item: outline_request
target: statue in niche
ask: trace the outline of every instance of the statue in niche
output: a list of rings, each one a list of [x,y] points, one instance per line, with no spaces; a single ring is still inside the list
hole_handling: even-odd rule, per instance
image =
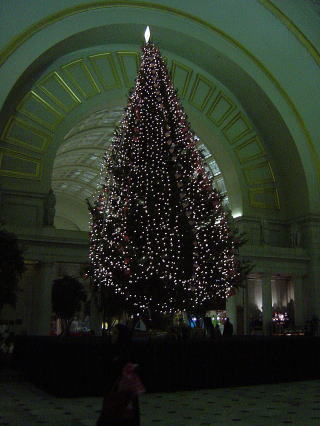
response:
[[[290,234],[291,246],[292,248],[299,247],[300,247],[300,238],[301,240],[300,229],[298,223],[295,222],[291,224],[290,229]]]
[[[53,226],[54,222],[55,212],[56,198],[52,189],[52,187],[49,191],[45,200],[44,207],[44,225]]]
[[[260,222],[260,244],[262,245],[266,245],[267,243],[267,221],[265,219],[261,219]]]

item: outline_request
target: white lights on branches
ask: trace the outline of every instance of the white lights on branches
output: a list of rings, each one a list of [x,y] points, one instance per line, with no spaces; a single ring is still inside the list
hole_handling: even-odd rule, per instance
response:
[[[145,43],[141,60],[141,67],[122,119],[114,135],[111,146],[104,158],[98,195],[91,211],[90,258],[94,286],[112,291],[138,310],[156,309],[162,312],[172,312],[198,306],[215,297],[224,297],[239,277],[238,262],[235,255],[237,246],[229,229],[220,194],[212,188],[212,182],[207,174],[196,146],[197,140],[190,128],[187,117],[181,106],[164,61],[158,49],[150,42],[150,28],[146,27]]]

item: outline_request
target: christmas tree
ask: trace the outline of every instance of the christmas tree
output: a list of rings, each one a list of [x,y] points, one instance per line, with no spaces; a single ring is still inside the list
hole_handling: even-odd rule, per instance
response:
[[[198,311],[207,309],[218,300],[223,300],[233,288],[237,286],[243,277],[243,268],[238,258],[238,247],[242,243],[230,226],[222,202],[223,198],[213,186],[212,180],[206,173],[201,155],[196,146],[198,140],[192,131],[159,49],[151,42],[147,41],[142,48],[141,63],[134,89],[129,96],[127,107],[119,126],[115,131],[112,143],[105,156],[101,174],[102,180],[95,202],[91,206],[90,261],[94,286],[105,291],[112,297],[122,301],[123,305],[138,312],[148,311],[168,313],[180,310]]]

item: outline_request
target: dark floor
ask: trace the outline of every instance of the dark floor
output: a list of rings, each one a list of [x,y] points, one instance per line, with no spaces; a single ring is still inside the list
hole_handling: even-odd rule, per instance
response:
[[[142,426],[161,425],[171,426],[204,425],[229,425],[233,424],[248,425],[277,425],[288,424],[309,426],[320,425],[320,380],[310,381],[215,389],[183,392],[146,394],[141,397],[141,404]],[[13,371],[2,371],[0,378],[0,425],[20,425],[27,426],[36,425],[67,426],[94,425],[99,413],[101,405],[101,398],[97,397],[71,398],[60,398],[54,397],[38,389],[18,375]]]

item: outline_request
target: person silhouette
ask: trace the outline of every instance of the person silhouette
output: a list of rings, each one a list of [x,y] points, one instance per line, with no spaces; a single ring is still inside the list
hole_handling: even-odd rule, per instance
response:
[[[224,325],[223,336],[232,336],[233,334],[233,327],[232,323],[231,323],[229,318],[226,318]]]
[[[214,337],[216,338],[220,338],[221,336],[221,332],[219,324],[217,323],[214,328]]]

